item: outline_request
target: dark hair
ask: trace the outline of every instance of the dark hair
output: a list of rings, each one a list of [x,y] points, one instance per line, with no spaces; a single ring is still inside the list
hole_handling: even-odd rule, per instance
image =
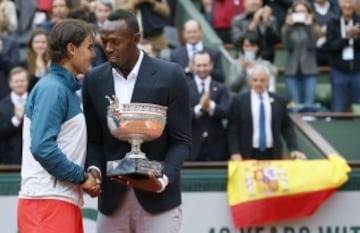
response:
[[[111,21],[113,21],[124,20],[128,27],[132,29],[135,33],[138,33],[139,31],[139,25],[137,19],[135,15],[129,11],[124,10],[120,9],[118,9],[114,11],[108,16],[108,20]]]
[[[193,61],[196,55],[208,55],[210,59],[210,63],[211,62],[213,63],[214,61],[212,56],[208,51],[202,50],[200,51],[198,51],[194,53],[191,59]]]
[[[295,0],[292,5],[290,9],[291,9],[291,12],[295,12],[295,8],[299,5],[302,5],[307,9],[308,13],[313,14],[313,9],[310,3],[306,0]]]
[[[247,30],[244,35],[240,43],[240,50],[243,54],[243,45],[245,40],[248,40],[250,43],[259,47],[257,54],[257,57],[260,53],[262,48],[262,42],[260,37],[257,31],[255,31]]]
[[[49,52],[50,58],[53,62],[58,63],[62,59],[67,57],[67,45],[72,42],[75,46],[79,46],[89,35],[95,41],[96,30],[95,26],[78,19],[66,19],[58,23],[57,23],[49,35]]]

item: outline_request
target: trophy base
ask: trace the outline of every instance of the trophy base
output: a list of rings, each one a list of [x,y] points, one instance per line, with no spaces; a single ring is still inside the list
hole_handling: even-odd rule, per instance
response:
[[[147,159],[139,158],[133,158],[125,157],[124,159],[112,161],[108,161],[107,164],[107,176],[125,176],[130,177],[136,179],[145,179],[149,176],[148,175],[149,172],[153,173],[156,177],[161,177],[162,175],[162,165],[160,162],[156,161],[152,161]]]

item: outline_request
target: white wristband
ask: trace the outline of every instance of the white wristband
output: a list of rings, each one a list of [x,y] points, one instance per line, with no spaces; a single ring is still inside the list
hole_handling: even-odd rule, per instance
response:
[[[159,178],[157,178],[158,180],[161,184],[161,189],[156,192],[159,193],[163,192],[168,184],[169,183],[168,178],[164,173],[163,176]]]

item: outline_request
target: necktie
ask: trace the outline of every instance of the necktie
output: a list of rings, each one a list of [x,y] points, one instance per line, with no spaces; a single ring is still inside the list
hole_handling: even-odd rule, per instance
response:
[[[264,105],[263,98],[264,97],[260,96],[260,103],[259,120],[259,150],[261,151],[265,151],[266,149],[266,138],[265,121],[265,110]]]
[[[197,51],[197,49],[195,45],[193,45],[192,48],[191,53],[192,51],[191,59]]]
[[[202,81],[201,82],[200,94],[203,95],[205,91],[205,83],[206,82]]]

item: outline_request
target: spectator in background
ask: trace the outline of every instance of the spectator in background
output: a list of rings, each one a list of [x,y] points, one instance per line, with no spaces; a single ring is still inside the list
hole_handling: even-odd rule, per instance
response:
[[[212,79],[211,74],[213,67],[213,63],[210,53],[203,51],[199,51],[194,54],[191,60],[191,68],[193,72],[192,77],[188,79],[189,90],[190,94],[190,102],[192,109],[192,146],[190,154],[187,160],[194,161],[222,161],[227,159],[227,149],[225,127],[224,129],[223,121],[227,119],[230,101],[228,92],[225,85],[217,81]]]
[[[261,58],[260,53],[261,55],[262,45],[261,40],[257,32],[253,31],[247,31],[244,36],[240,44],[240,49],[239,58],[235,60],[231,65],[230,70],[230,75],[229,80],[230,90],[236,93],[244,92],[249,90],[249,70],[256,64],[261,65],[265,67],[269,70],[270,74],[269,81],[269,91],[274,92],[276,88],[277,67],[268,61]]]
[[[212,78],[220,82],[224,82],[225,79],[222,66],[221,59],[221,54],[219,50],[214,48],[210,48],[205,46],[202,40],[203,33],[200,25],[195,19],[191,19],[186,21],[183,28],[183,36],[185,41],[185,45],[179,47],[172,51],[170,61],[177,63],[182,67],[183,67],[186,73],[192,72],[189,67],[189,62],[194,54],[198,51],[202,51],[202,50],[206,51],[211,55],[214,62],[214,68],[211,74]]]
[[[162,49],[166,49],[168,47],[168,43],[164,31],[164,27],[169,24],[170,8],[167,0],[121,0],[122,3],[117,5],[120,9],[128,10],[136,14],[139,21],[140,26],[140,30],[143,34],[143,38],[151,43],[157,56]]]
[[[146,54],[151,57],[156,57],[156,55],[154,51],[151,43],[143,39],[139,42],[138,47],[138,48],[144,51],[145,53]]]
[[[96,25],[99,31],[100,30],[101,30],[103,24],[111,12],[112,10],[112,5],[110,0],[97,0],[95,3],[94,12],[96,19]]]
[[[282,41],[288,53],[285,66],[285,79],[286,87],[290,100],[295,104],[303,104],[310,107],[315,103],[315,99],[318,68],[316,60],[316,42],[317,36],[316,31],[318,27],[310,4],[305,0],[296,0],[293,4],[286,18],[286,22],[282,31]]]
[[[245,12],[234,17],[232,21],[231,29],[232,41],[234,45],[240,45],[240,43],[243,39],[246,32],[250,30],[258,33],[262,44],[261,57],[266,60],[273,62],[274,60],[274,46],[280,42],[280,37],[276,23],[276,18],[272,14],[272,9],[268,6],[263,6],[263,0],[245,0],[244,4],[245,8]]]
[[[274,93],[268,92],[269,73],[265,66],[259,65],[256,65],[249,71],[251,90],[248,92],[236,95],[231,103],[230,112],[230,116],[228,128],[228,144],[232,160],[251,159],[259,159],[264,160],[283,159],[283,150],[282,141],[285,141],[291,158],[305,159],[305,155],[298,150],[296,135],[291,120],[287,111],[287,105],[286,100]]]
[[[98,32],[100,31],[104,22],[107,18],[113,9],[112,4],[110,0],[96,0],[98,1],[94,1],[94,6],[95,22]],[[102,64],[107,61],[106,56],[103,49],[101,40],[98,33],[96,37],[96,39],[94,48],[96,55],[92,62],[92,67],[95,67]]]
[[[48,46],[48,37],[46,32],[40,28],[36,28],[32,33],[29,40],[27,50],[27,56],[23,66],[27,68],[29,75],[29,93],[37,82],[43,77],[47,74],[50,61],[47,54]]]
[[[17,30],[18,26],[18,21],[15,3],[13,1],[7,0],[0,0],[0,35],[6,35],[14,33]]]
[[[7,78],[10,70],[19,64],[20,60],[20,55],[17,43],[11,37],[7,36],[0,36],[0,100],[6,96],[10,93],[10,89],[8,85],[8,78]]]
[[[35,20],[36,17],[40,17],[37,14],[37,7],[38,7],[41,0],[14,0],[17,9],[18,17],[18,34],[30,33],[28,32],[31,31],[34,22],[38,22],[40,20],[38,19]],[[45,13],[43,12],[42,11],[41,15],[44,16],[39,18],[45,19]]]
[[[22,125],[24,113],[24,109],[28,93],[27,91],[29,82],[28,79],[28,75],[25,69],[21,67],[15,67],[10,71],[9,76],[9,84],[11,91],[10,95],[7,96],[0,101],[0,140],[2,144],[3,142],[4,149],[0,155],[0,163],[5,164],[21,164],[22,146]]]
[[[202,0],[201,3],[200,11],[203,15],[208,23],[211,25],[213,25],[213,7],[214,3],[212,2],[215,0]],[[228,43],[231,41],[227,42]],[[224,43],[226,43],[225,41]]]
[[[286,14],[287,16],[288,11],[292,5],[292,4],[294,0],[268,0],[268,4],[271,8],[273,12],[273,15],[276,16],[277,26],[278,30],[280,31],[283,26],[285,22]]]
[[[333,4],[330,0],[314,0],[312,4],[313,9],[315,14],[316,20],[320,27],[318,29],[318,37],[316,45],[317,49],[316,52],[317,64],[320,66],[328,66],[329,64],[329,56],[328,52],[326,48],[326,36],[327,24],[330,20],[339,16],[339,11],[338,7]]]
[[[331,66],[330,76],[332,92],[332,110],[335,112],[344,112],[346,109],[347,98],[349,95],[349,90],[351,90],[351,103],[356,104],[360,104],[360,17],[355,13],[356,5],[356,0],[339,0],[339,4],[341,9],[341,16],[338,18],[334,18],[329,21],[327,25],[327,35],[326,33],[327,46],[330,56],[330,68]]]
[[[67,18],[68,14],[70,9],[67,1],[65,0],[53,0],[52,2],[52,6],[50,15],[50,19],[40,24],[40,27],[48,33],[51,31],[55,24]]]
[[[226,43],[230,43],[232,42],[231,37],[231,22],[234,17],[239,14],[243,13],[244,9],[244,0],[213,0],[213,18],[212,25],[216,32],[225,44]]]
[[[96,18],[94,12],[91,10],[89,1],[87,0],[80,0],[80,5],[76,7],[71,8],[70,6],[71,2],[70,1],[68,2],[69,6],[69,11],[67,15],[67,18],[76,19],[80,19],[84,21],[89,23],[96,24]]]

